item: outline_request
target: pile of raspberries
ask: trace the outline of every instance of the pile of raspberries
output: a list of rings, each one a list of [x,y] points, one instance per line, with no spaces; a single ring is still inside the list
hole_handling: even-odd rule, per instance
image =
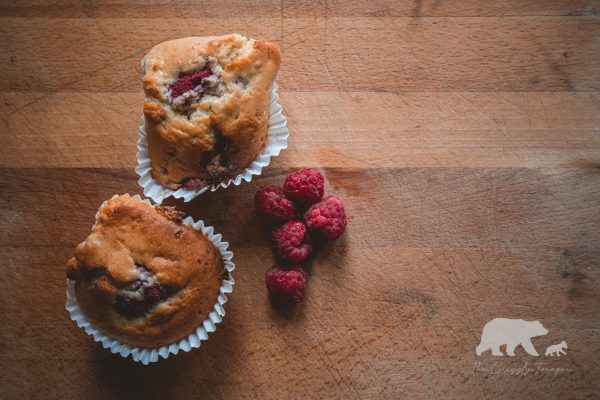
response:
[[[272,267],[266,272],[266,284],[270,294],[275,301],[281,304],[293,304],[301,302],[304,296],[306,281],[305,270],[298,264],[308,259],[313,250],[313,244],[320,239],[335,240],[344,232],[346,225],[346,214],[343,201],[334,195],[323,198],[324,190],[324,178],[318,170],[311,168],[303,168],[288,175],[282,188],[273,185],[263,186],[257,191],[254,200],[257,213],[274,226],[272,233],[273,246],[280,264]]]

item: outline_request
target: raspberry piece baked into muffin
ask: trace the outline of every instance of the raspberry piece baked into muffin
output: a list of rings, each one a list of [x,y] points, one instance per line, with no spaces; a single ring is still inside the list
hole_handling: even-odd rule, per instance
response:
[[[75,281],[74,290],[80,308],[88,320],[107,334],[125,343],[140,347],[158,347],[178,341],[197,328],[208,315],[217,301],[222,280],[228,277],[220,252],[209,239],[200,232],[182,223],[182,214],[171,207],[151,206],[126,194],[107,201],[100,207],[92,233],[76,249],[75,257],[69,260],[66,271],[68,278]]]
[[[280,65],[280,51],[276,44],[262,40],[249,39],[238,34],[216,37],[190,37],[164,42],[151,49],[142,60],[143,78],[145,97],[144,112],[148,146],[153,178],[162,185],[173,190],[181,188],[197,189],[227,181],[239,174],[254,160],[265,145],[268,127],[270,94],[272,86]]]

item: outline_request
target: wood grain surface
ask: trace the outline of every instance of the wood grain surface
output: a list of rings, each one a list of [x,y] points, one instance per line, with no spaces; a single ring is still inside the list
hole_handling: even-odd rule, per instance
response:
[[[271,1],[207,1],[0,1],[0,399],[190,399],[398,399],[402,398],[509,399],[588,399],[600,397],[600,43],[600,0],[483,1]],[[188,204],[166,201],[217,228],[234,250],[236,284],[223,322],[202,347],[146,367],[106,352],[71,321],[65,309],[65,262],[89,232],[98,205],[115,193],[141,193],[134,170],[136,132],[143,103],[139,59],[155,43],[183,36],[234,32],[278,42],[284,59],[279,78],[282,102],[291,130],[290,146],[253,182],[203,195]],[[321,246],[310,264],[306,301],[285,313],[270,306],[264,283],[264,271],[274,263],[267,229],[252,212],[252,195],[261,184],[280,184],[292,169],[307,165],[323,170],[328,191],[344,197],[350,218],[347,233],[339,241]],[[514,358],[474,354],[484,324],[496,316],[540,321],[550,332],[533,340],[538,352],[565,339],[568,344],[566,357],[531,357],[520,348]]]

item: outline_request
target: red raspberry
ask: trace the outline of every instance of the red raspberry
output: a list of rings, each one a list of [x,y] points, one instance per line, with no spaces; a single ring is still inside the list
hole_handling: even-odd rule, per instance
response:
[[[328,196],[320,202],[314,205],[304,214],[304,218],[309,229],[314,230],[322,236],[332,240],[336,239],[344,232],[346,225],[346,214],[343,201],[335,196]]]
[[[185,75],[180,77],[170,85],[169,89],[171,98],[174,99],[186,92],[193,89],[198,86],[202,84],[203,80],[214,73],[209,69],[205,69],[189,75]]]
[[[190,189],[198,189],[205,185],[205,183],[202,179],[196,178],[188,178],[184,180],[179,184],[179,188]]]
[[[169,292],[164,286],[160,285],[153,284],[145,287],[144,290],[144,296],[148,302],[152,302],[164,300],[169,297]]]
[[[254,199],[256,209],[259,214],[267,219],[272,223],[277,224],[291,220],[294,216],[296,210],[294,205],[290,200],[286,198],[282,189],[272,185],[261,187],[257,192]]]
[[[272,235],[274,246],[279,257],[282,261],[297,262],[305,260],[310,254],[312,250],[310,240],[306,226],[302,221],[292,220],[273,230]]]
[[[277,265],[275,265],[266,272],[266,284],[269,291],[274,300],[284,303],[290,304],[299,303],[303,300],[306,280],[305,277],[305,272],[298,266],[291,267],[286,270]]]
[[[289,198],[305,206],[309,206],[318,201],[323,197],[324,189],[324,179],[322,175],[318,170],[311,168],[303,168],[292,173],[287,176],[284,185],[284,192]]]

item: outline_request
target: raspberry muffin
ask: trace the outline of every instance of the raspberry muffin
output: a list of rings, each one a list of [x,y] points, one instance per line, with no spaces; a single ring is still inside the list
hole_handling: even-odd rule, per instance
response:
[[[175,342],[186,336],[204,321],[217,301],[222,280],[228,276],[219,250],[203,234],[182,222],[182,214],[172,207],[152,206],[124,194],[107,201],[100,207],[92,233],[76,247],[75,257],[69,260],[66,271],[67,277],[75,282],[74,293],[80,308],[89,321],[108,335],[127,344],[139,347],[158,347]]]
[[[280,65],[280,50],[274,43],[246,38],[238,34],[216,37],[190,37],[164,42],[151,49],[142,60],[143,82],[145,95],[144,112],[149,154],[153,179],[163,186],[173,190],[182,188],[197,189],[225,182],[239,174],[256,158],[266,143],[269,115],[268,111],[271,89]]]

